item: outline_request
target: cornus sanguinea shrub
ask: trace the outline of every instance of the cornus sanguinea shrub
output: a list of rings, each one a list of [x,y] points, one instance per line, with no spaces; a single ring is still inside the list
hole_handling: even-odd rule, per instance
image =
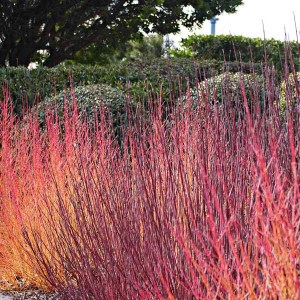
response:
[[[103,106],[93,119],[94,125],[78,115],[76,100],[67,108],[62,119],[49,111],[46,118],[46,125],[40,129],[36,116],[28,115],[22,120],[14,119],[7,92],[1,110],[1,171],[0,175],[1,217],[0,271],[2,283],[31,285],[50,291],[58,291],[63,299],[298,299],[300,294],[299,277],[300,262],[299,243],[300,214],[299,201],[299,112],[290,105],[296,95],[287,92],[287,108],[283,119],[279,105],[279,92],[272,72],[267,68],[264,78],[267,91],[264,95],[266,109],[261,109],[261,96],[256,92],[246,93],[242,73],[240,82],[241,98],[240,114],[237,115],[233,100],[224,105],[202,93],[197,102],[188,94],[165,116],[159,97],[149,100],[150,113],[145,116],[140,110],[128,111],[130,121],[123,130],[121,140],[114,135],[112,123]],[[287,79],[286,90],[290,89]]]

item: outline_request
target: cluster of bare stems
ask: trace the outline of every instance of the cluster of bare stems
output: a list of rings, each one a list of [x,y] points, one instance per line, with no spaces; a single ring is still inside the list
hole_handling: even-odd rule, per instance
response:
[[[261,96],[256,82],[248,97],[245,92],[243,74],[240,79],[241,97],[234,99],[225,94],[221,104],[210,100],[204,90],[197,90],[197,97],[192,98],[188,89],[187,96],[166,112],[159,96],[149,100],[149,113],[133,112],[120,137],[116,137],[104,107],[93,117],[94,123],[78,116],[75,98],[71,106],[66,106],[63,120],[54,113],[48,112],[45,126],[41,128],[35,114],[28,114],[21,119],[14,117],[8,93],[4,95],[1,111],[0,220],[0,266],[2,281],[20,286],[20,280],[48,291],[59,291],[63,298],[70,299],[298,299],[300,294],[299,278],[300,260],[300,238],[299,177],[300,173],[299,84],[294,71],[294,85],[291,85],[286,71],[286,112],[280,112],[278,84],[272,70],[266,67],[264,76],[265,94]]]

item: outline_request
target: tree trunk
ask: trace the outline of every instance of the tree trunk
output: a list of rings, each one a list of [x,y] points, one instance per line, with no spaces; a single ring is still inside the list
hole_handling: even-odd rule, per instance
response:
[[[5,38],[6,39],[2,42],[0,50],[0,66],[2,67],[6,66],[6,63],[8,59],[9,53],[9,49],[11,49],[11,47],[9,39]]]
[[[1,50],[0,49],[0,67],[5,67],[6,65],[6,58],[7,56],[5,52],[3,54]]]
[[[36,50],[36,46],[34,45],[22,44],[24,45],[19,45],[15,48],[13,52],[10,56],[9,58],[9,62],[10,66],[28,66],[32,60],[32,58]]]
[[[71,58],[66,55],[61,55],[57,54],[55,55],[51,55],[47,58],[43,64],[43,66],[49,67],[53,67],[57,65],[65,60]]]

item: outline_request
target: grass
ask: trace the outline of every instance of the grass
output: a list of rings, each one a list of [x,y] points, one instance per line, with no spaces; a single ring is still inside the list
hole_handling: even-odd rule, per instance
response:
[[[8,92],[4,95],[1,111],[0,218],[0,271],[3,288],[23,288],[34,286],[47,291],[58,291],[64,299],[298,299],[300,294],[299,277],[299,237],[300,219],[299,196],[299,112],[294,105],[299,103],[299,83],[295,79],[296,96],[286,74],[286,114],[280,111],[278,86],[270,69],[266,68],[264,78],[266,90],[263,110],[256,90],[246,95],[242,73],[240,83],[241,97],[232,99],[232,94],[225,95],[221,105],[212,100],[200,89],[196,98],[186,96],[165,114],[160,96],[149,100],[150,111],[147,115],[140,110],[129,112],[131,122],[123,130],[121,141],[117,138],[104,107],[99,112],[92,127],[86,119],[79,117],[75,98],[71,107],[66,107],[63,121],[48,111],[45,129],[40,128],[35,114],[27,115],[22,119],[14,118]]]

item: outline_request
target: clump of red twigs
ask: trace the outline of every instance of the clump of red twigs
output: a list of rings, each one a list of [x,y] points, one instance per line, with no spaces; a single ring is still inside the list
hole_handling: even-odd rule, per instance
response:
[[[197,98],[186,97],[164,115],[160,97],[149,100],[150,111],[147,116],[138,110],[133,114],[120,139],[116,138],[104,108],[94,118],[94,126],[78,116],[76,101],[66,109],[64,119],[59,119],[49,112],[45,127],[41,129],[34,114],[18,121],[11,112],[9,98],[6,93],[1,112],[1,191],[0,254],[4,260],[0,266],[4,279],[12,280],[12,272],[41,288],[59,291],[64,299],[298,299],[300,294],[299,277],[300,262],[299,243],[300,213],[299,202],[299,156],[300,152],[299,109],[299,82],[295,80],[296,92],[286,92],[287,104],[285,113],[280,112],[278,85],[271,71],[266,67],[264,105],[262,110],[254,84],[250,99],[245,95],[243,74],[240,79],[241,98],[228,100],[226,105],[212,103],[204,92],[199,89]],[[293,89],[287,79],[287,90]],[[239,100],[238,114],[235,108]]]

